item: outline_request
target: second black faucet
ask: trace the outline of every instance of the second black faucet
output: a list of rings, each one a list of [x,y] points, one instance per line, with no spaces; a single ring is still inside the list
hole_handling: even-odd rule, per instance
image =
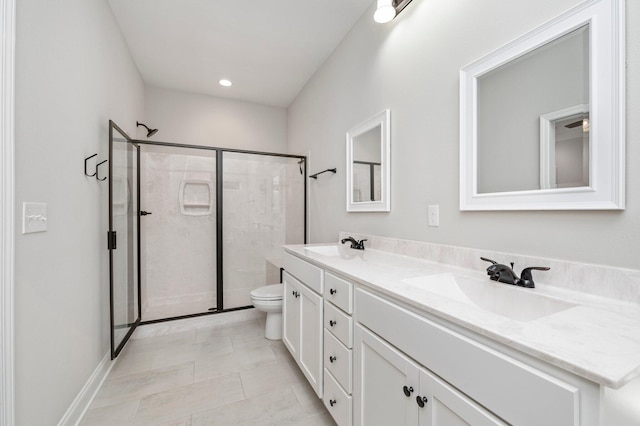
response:
[[[535,284],[533,280],[532,270],[546,271],[550,269],[549,267],[528,267],[523,270],[520,278],[513,270],[513,263],[511,263],[511,267],[509,267],[487,258],[481,257],[481,260],[492,263],[492,265],[487,268],[487,273],[491,280],[513,285],[529,288],[534,288]]]
[[[349,241],[351,242],[351,247],[352,249],[363,250],[365,249],[364,244],[364,242],[368,239],[364,239],[359,241],[350,236],[341,240],[341,243],[344,244]]]

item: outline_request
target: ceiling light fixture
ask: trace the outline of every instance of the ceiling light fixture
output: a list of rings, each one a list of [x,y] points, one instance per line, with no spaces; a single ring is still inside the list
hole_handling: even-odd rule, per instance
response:
[[[220,81],[219,79],[219,84],[225,87],[229,87],[232,86],[232,82],[230,80],[226,79],[221,79]]]
[[[385,23],[389,22],[395,18],[412,0],[377,0],[377,6],[376,10],[374,14],[374,20],[379,23]]]

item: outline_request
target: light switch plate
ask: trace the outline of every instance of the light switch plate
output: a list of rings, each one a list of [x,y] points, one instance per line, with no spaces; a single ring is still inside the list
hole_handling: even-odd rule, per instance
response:
[[[47,231],[47,203],[25,202],[23,204],[23,227],[22,234],[41,232]]]

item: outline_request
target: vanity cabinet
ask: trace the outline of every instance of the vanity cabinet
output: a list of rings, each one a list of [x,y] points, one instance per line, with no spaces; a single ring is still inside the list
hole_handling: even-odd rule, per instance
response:
[[[410,295],[400,298],[366,283],[354,283],[338,273],[335,266],[327,270],[287,253],[284,259],[283,341],[338,426],[415,425],[479,425],[483,426],[508,425],[528,426],[551,425],[574,426],[602,426],[610,424],[601,420],[601,389],[598,384],[469,329],[406,302]],[[525,332],[529,329],[526,322],[514,322],[513,326]]]
[[[323,390],[323,303],[322,295],[324,270],[288,254],[284,260],[285,270],[283,277],[284,290],[283,299],[283,342],[318,396],[322,398]]]
[[[505,423],[526,426],[551,425],[598,425],[598,389],[580,378],[555,376],[486,345],[403,307],[388,299],[362,289],[355,289],[355,315],[357,322],[354,343],[354,424],[363,426],[391,424],[450,425],[464,424],[499,425]],[[418,407],[418,398],[427,397],[423,407]]]
[[[473,401],[410,359],[398,350],[362,326],[357,325],[355,330],[356,350],[356,375],[355,424],[371,426],[382,425],[457,426],[469,425],[480,426],[497,426],[506,424]]]
[[[324,311],[324,391],[323,402],[338,426],[351,426],[352,420],[353,358],[352,354],[353,342],[353,283],[326,271],[325,276]]]

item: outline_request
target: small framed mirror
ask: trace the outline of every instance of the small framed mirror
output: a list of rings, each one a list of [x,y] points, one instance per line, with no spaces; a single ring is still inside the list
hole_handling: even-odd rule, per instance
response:
[[[347,212],[371,212],[390,211],[390,110],[387,109],[349,130],[346,135],[346,178]]]
[[[471,64],[461,70],[460,165],[460,210],[602,210],[625,209],[625,153],[624,0],[594,0],[585,2]]]

